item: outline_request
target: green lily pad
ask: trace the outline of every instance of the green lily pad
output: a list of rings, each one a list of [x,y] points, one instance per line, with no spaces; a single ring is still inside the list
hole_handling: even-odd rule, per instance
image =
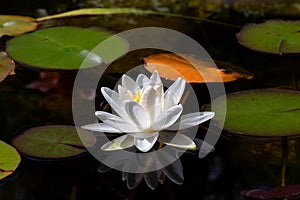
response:
[[[263,23],[246,25],[237,35],[237,38],[240,44],[244,46],[253,50],[269,53],[278,54],[296,53],[300,53],[300,21],[292,21],[274,20],[270,20]]]
[[[82,142],[79,137],[75,127],[67,125],[49,125],[45,126],[41,126],[32,128],[25,131],[21,134],[12,139],[12,145],[16,147],[19,151],[29,156],[40,158],[63,158],[72,157],[81,154],[87,151],[82,147],[87,146],[93,146],[96,141],[95,137],[89,132],[83,130],[78,134],[82,134],[80,138],[84,138],[84,141]]]
[[[16,149],[11,146],[7,144],[2,141],[0,141],[0,180],[3,179],[13,173],[20,163],[21,159],[20,155],[19,154],[16,150]]]
[[[252,90],[234,93],[219,98],[214,101],[215,107],[213,111],[217,114],[213,119],[217,126],[219,120],[225,116],[221,116],[222,112],[218,112],[218,109],[224,108],[225,104],[224,99],[227,98],[227,109],[224,129],[230,132],[251,136],[273,137],[276,136],[293,136],[300,135],[300,92],[297,91],[287,90],[259,89],[257,90]],[[208,109],[211,106],[207,106]]]
[[[95,66],[103,63],[107,63],[118,57],[127,51],[127,43],[122,39],[118,37],[113,37],[106,49],[106,51],[102,50],[92,51],[94,48],[106,39],[112,36],[111,34],[91,29],[87,29],[71,27],[54,27],[40,30],[20,36],[14,38],[8,41],[6,49],[7,53],[17,62],[42,69],[63,70],[73,70],[82,67],[86,68]],[[81,66],[84,60],[85,66]]]
[[[0,15],[0,37],[4,36],[2,35],[14,36],[21,35],[21,34],[35,30],[37,28],[38,24],[36,21],[36,19],[29,17],[25,16],[5,15]]]
[[[4,80],[8,75],[13,74],[14,74],[15,64],[13,60],[8,57],[6,52],[2,51],[1,53],[0,51],[0,82]]]

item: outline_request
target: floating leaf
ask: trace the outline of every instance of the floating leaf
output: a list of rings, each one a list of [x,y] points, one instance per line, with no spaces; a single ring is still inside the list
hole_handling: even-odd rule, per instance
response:
[[[8,75],[13,74],[14,74],[15,64],[13,60],[12,60],[8,57],[6,52],[2,51],[1,53],[0,51],[0,82],[4,80]]]
[[[292,199],[299,199],[300,197],[300,185],[290,185],[288,186],[275,188],[268,190],[258,189],[243,191],[241,192],[243,195],[252,199],[263,200],[268,200],[273,199],[271,200],[276,200],[287,199],[285,200]]]
[[[11,146],[7,144],[2,141],[0,141],[0,180],[3,179],[13,173],[18,166],[21,160],[21,158],[19,154],[16,150],[16,149]]]
[[[58,14],[48,16],[39,18],[36,20],[41,21],[60,18],[66,17],[70,17],[86,15],[98,15],[117,14],[142,14],[153,13],[153,11],[142,10],[131,8],[82,8],[84,9],[80,9],[66,12]]]
[[[35,19],[30,17],[24,16],[4,15],[0,15],[0,37],[4,36],[2,35],[15,36],[20,35],[27,32],[35,30],[37,28],[38,24]]]
[[[300,22],[298,21],[269,20],[263,23],[246,25],[237,36],[240,44],[244,46],[253,50],[270,53],[276,54],[291,53],[300,53]]]
[[[200,21],[205,21],[211,23],[222,25],[224,25],[235,28],[239,28],[239,26],[228,24],[222,22],[211,20],[204,18],[196,17],[185,15],[178,14],[165,12],[160,12],[149,10],[144,10],[132,8],[127,8],[121,7],[123,8],[86,8],[70,11],[65,12],[44,17],[38,18],[37,21],[42,21],[61,18],[68,17],[82,16],[87,15],[85,16],[92,15],[101,15],[122,14],[150,14],[162,16],[172,17],[176,17]]]
[[[40,158],[63,158],[75,156],[80,154],[86,151],[83,147],[83,143],[78,136],[76,128],[74,126],[64,125],[48,125],[46,126],[35,127],[25,131],[21,134],[12,139],[12,143],[19,151],[27,155]],[[82,130],[80,133],[82,138],[84,138],[84,143],[86,146],[90,146],[94,145],[95,141],[95,137],[90,133],[86,131]]]
[[[236,80],[242,78],[251,79],[254,75],[240,67],[235,66],[229,63],[220,61],[216,61],[218,68],[215,67],[213,63],[208,61],[197,59],[191,56],[188,56],[189,60],[191,60],[192,64],[179,55],[166,53],[162,53],[148,56],[149,57],[144,58],[145,68],[152,73],[157,70],[162,77],[172,80],[176,80],[178,77],[182,77],[189,82],[199,83],[208,82],[228,82]],[[197,70],[193,65],[197,65]],[[222,79],[219,78],[222,77]]]
[[[252,90],[234,93],[219,98],[215,100],[213,105],[215,106],[213,110],[217,115],[212,119],[217,125],[220,118],[223,119],[222,112],[218,112],[219,109],[223,109],[226,106],[224,100],[227,99],[227,109],[224,129],[228,131],[244,135],[268,137],[277,136],[291,136],[300,134],[300,92],[296,91],[288,90],[259,89],[257,90]]]
[[[57,27],[53,28],[43,29],[11,39],[7,44],[7,52],[14,60],[24,64],[44,69],[61,70],[79,69],[84,60],[85,66],[81,67],[92,67],[100,64],[103,62],[108,62],[118,57],[127,50],[127,43],[121,38],[114,36],[106,46],[106,52],[103,48],[93,51],[96,46],[112,35],[108,33],[98,31],[91,29],[87,29],[71,27]]]

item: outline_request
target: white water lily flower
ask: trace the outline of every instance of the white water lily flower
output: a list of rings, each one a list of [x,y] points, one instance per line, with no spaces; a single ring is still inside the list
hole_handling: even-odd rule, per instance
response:
[[[118,85],[118,92],[105,87],[101,87],[101,92],[111,107],[118,115],[114,115],[103,111],[98,111],[94,114],[104,123],[89,124],[82,127],[89,130],[110,133],[127,133],[101,146],[101,149],[107,151],[118,150],[128,148],[135,145],[140,151],[145,152],[149,151],[157,141],[161,142],[167,145],[187,149],[194,149],[196,146],[192,139],[182,134],[176,134],[173,130],[179,130],[186,129],[204,122],[210,119],[214,116],[214,112],[198,112],[180,116],[183,109],[181,104],[179,104],[181,98],[184,92],[186,81],[179,77],[165,92],[159,75],[156,70],[150,78],[141,73],[135,81],[125,74],[122,78],[122,85]],[[162,133],[163,130],[170,130]]]

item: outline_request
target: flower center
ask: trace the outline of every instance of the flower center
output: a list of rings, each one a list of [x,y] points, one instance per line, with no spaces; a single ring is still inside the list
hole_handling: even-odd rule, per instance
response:
[[[132,100],[137,101],[135,102],[139,103],[141,99],[141,93],[140,92],[136,92],[134,96],[134,94],[131,96]]]

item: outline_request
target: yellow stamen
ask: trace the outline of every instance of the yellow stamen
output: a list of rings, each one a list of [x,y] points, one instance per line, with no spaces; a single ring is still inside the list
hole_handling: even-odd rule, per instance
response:
[[[141,99],[141,93],[140,92],[136,92],[135,96],[134,94],[131,96],[132,100],[137,101],[135,102],[139,103]]]

